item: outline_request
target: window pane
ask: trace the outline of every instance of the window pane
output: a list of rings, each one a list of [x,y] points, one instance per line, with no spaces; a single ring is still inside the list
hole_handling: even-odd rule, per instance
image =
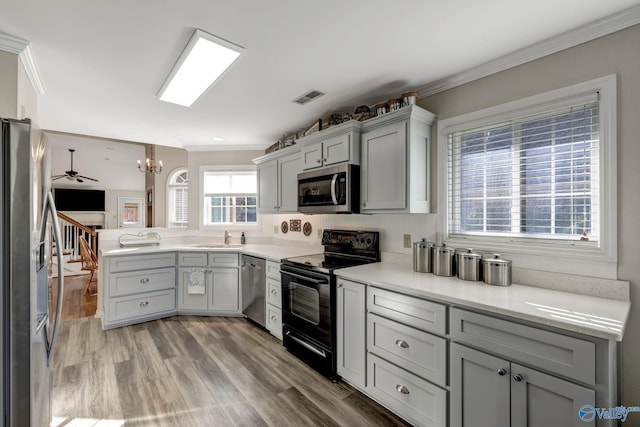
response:
[[[593,165],[598,162],[597,103],[592,103],[502,124],[458,132],[449,135],[449,202],[449,233],[486,233],[494,235],[535,235],[560,239],[592,232],[591,224],[598,182]]]

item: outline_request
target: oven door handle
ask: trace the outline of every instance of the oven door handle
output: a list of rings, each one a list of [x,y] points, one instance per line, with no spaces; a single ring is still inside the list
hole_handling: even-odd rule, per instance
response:
[[[282,271],[281,269],[281,274],[289,275],[293,277],[294,277],[307,281],[317,284],[323,284],[328,283],[328,280],[321,280],[315,279],[301,275],[289,272],[290,271]]]
[[[327,357],[325,352],[316,348],[315,347],[292,335],[290,331],[287,331],[286,334],[289,338],[297,343],[302,346],[318,355],[323,358]]]
[[[336,187],[338,176],[338,174],[334,174],[331,183],[331,194],[332,200],[334,205],[338,205],[338,203],[336,191]]]

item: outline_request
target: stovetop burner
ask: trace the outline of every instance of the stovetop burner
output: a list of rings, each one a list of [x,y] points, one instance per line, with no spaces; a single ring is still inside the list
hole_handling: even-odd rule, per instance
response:
[[[325,253],[288,258],[283,261],[283,265],[291,265],[295,267],[311,270],[324,273],[332,273],[334,269],[347,267],[380,261],[379,240],[379,233],[374,231],[328,230],[323,231],[322,243],[325,249]]]

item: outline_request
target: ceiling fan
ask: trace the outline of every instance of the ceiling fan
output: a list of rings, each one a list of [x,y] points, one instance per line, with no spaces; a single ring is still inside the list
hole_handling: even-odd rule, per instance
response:
[[[78,172],[73,169],[73,154],[75,151],[75,149],[67,149],[70,153],[71,157],[71,165],[70,170],[68,170],[63,174],[52,176],[52,181],[54,181],[65,177],[69,180],[78,182],[80,183],[84,182],[85,179],[97,182],[99,182],[99,180],[92,178],[80,175]]]

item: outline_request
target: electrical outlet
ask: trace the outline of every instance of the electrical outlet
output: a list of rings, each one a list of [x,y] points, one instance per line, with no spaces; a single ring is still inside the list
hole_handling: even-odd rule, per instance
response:
[[[409,234],[403,234],[403,244],[404,248],[411,248],[411,235]]]
[[[317,238],[321,239],[322,237],[322,231],[324,231],[320,228],[318,228],[317,231]]]
[[[274,224],[273,229],[274,234],[278,234],[279,228],[276,224],[275,226]]]

